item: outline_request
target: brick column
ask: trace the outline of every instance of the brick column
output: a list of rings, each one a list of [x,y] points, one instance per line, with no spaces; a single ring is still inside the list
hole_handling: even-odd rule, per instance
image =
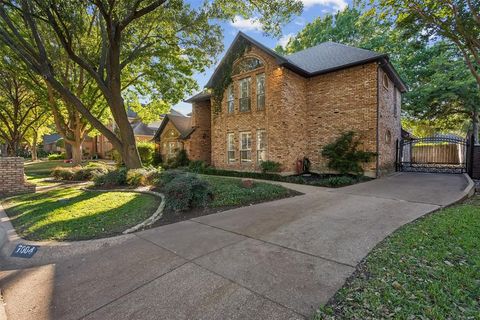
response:
[[[20,157],[0,157],[0,196],[9,196],[17,194],[35,192],[35,185],[26,182],[24,176],[24,159]]]

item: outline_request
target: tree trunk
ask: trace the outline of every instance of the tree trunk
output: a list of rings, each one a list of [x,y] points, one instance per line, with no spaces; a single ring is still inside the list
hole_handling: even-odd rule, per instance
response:
[[[37,151],[38,135],[36,131],[33,134],[33,139],[31,149],[32,157],[32,161],[37,161],[38,159],[37,155]]]
[[[72,153],[72,163],[75,165],[81,165],[82,157],[82,143],[80,143],[76,142],[72,144],[72,149],[71,147]]]

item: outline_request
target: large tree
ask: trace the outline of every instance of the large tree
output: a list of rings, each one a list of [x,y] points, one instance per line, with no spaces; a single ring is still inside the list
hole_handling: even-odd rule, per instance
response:
[[[278,51],[289,54],[313,46],[325,41],[333,41],[379,52],[388,53],[393,64],[410,89],[404,96],[403,112],[406,117],[411,120],[418,120],[425,124],[431,124],[438,129],[452,128],[454,124],[460,125],[461,120],[471,119],[474,128],[478,128],[478,122],[479,98],[475,88],[475,80],[463,63],[461,54],[450,41],[431,41],[429,34],[424,32],[420,29],[412,29],[396,28],[393,21],[371,14],[367,14],[358,7],[347,7],[345,10],[319,17],[309,24],[294,37],[290,40],[285,48],[277,47]]]
[[[45,117],[48,111],[45,107],[45,100],[40,91],[36,88],[32,79],[34,76],[24,69],[18,68],[8,59],[4,58],[0,66],[0,136],[6,145],[7,156],[16,156],[22,153],[22,146],[25,137],[28,131]]]
[[[179,101],[186,93],[197,87],[191,75],[196,71],[203,71],[214,62],[213,58],[222,50],[220,27],[212,22],[216,19],[233,19],[237,14],[244,17],[259,16],[265,31],[278,35],[280,24],[287,22],[293,13],[298,13],[302,7],[298,0],[260,0],[252,1],[214,0],[195,9],[181,0],[117,0],[41,0],[27,1],[3,0],[0,9],[0,39],[15,51],[17,57],[42,76],[53,89],[60,94],[65,103],[72,105],[99,131],[106,136],[121,155],[127,167],[136,168],[141,166],[133,132],[127,117],[124,97],[139,96],[152,102],[154,108],[169,106]],[[71,61],[84,70],[94,80],[107,104],[116,124],[117,132],[111,130],[89,111],[82,98],[62,83],[55,62],[55,58],[48,49],[48,43],[54,39]],[[129,91],[122,95],[125,88]]]
[[[403,30],[408,33],[421,33],[429,37],[429,41],[436,41],[439,39],[444,39],[454,44],[463,58],[467,68],[476,81],[477,85],[477,89],[480,93],[480,0],[450,0],[446,1],[428,0],[370,0],[366,1],[371,4],[370,14],[375,15],[381,19],[395,22],[396,27]],[[474,117],[474,134],[475,142],[478,143],[478,104],[476,105]]]

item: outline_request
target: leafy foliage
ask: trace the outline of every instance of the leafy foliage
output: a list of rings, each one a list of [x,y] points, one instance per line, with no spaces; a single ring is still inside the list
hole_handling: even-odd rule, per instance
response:
[[[155,151],[155,144],[151,142],[137,142],[137,147],[141,161],[144,166],[152,164],[153,162]]]
[[[199,160],[193,160],[195,161],[190,161],[188,168],[188,169],[190,172],[199,173],[206,169],[208,166],[205,161]]]
[[[372,152],[358,150],[361,141],[355,137],[355,132],[351,131],[342,134],[332,143],[325,145],[321,153],[324,157],[328,159],[328,167],[344,175],[352,173],[358,175],[363,174],[364,171],[361,163],[368,163],[376,154]]]
[[[277,162],[268,160],[269,161],[262,161],[260,164],[261,170],[262,168],[262,172],[266,173],[267,172],[279,172],[281,169],[281,164]]]
[[[166,197],[166,209],[176,213],[199,207],[206,207],[208,203],[213,197],[213,193],[211,187],[206,181],[199,178],[198,176],[190,174],[183,174],[176,177],[166,184],[163,190]]]
[[[128,170],[125,168],[119,168],[117,169],[108,171],[108,172],[95,176],[93,180],[96,187],[97,186],[109,187],[116,186],[122,186],[127,184],[127,174]]]

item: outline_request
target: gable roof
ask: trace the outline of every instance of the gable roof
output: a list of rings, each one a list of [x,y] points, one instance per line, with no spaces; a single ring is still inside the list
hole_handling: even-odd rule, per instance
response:
[[[59,140],[63,138],[57,133],[53,133],[55,134],[47,134],[43,136],[43,143],[46,144],[56,143]]]
[[[167,114],[162,121],[160,126],[156,132],[153,139],[157,140],[160,136],[166,126],[168,122],[172,122],[173,126],[177,129],[180,134],[180,139],[187,139],[195,129],[192,125],[191,118],[186,116],[182,115]]]
[[[345,45],[333,42],[324,42],[320,44],[292,54],[285,57],[289,60],[289,62],[311,74],[319,74],[361,63],[373,61],[386,56],[385,54],[380,54],[372,51]]]
[[[342,69],[375,61],[379,61],[381,66],[387,73],[402,93],[408,89],[389,61],[388,55],[377,53],[372,51],[345,45],[333,42],[325,42],[313,47],[285,56],[278,53],[243,33],[239,32],[233,41],[230,47],[207,83],[205,87],[212,87],[216,82],[219,72],[228,57],[238,46],[241,41],[246,41],[254,45],[274,58],[280,66],[284,66],[305,77],[310,77]],[[187,100],[187,102],[193,102],[196,96]]]

